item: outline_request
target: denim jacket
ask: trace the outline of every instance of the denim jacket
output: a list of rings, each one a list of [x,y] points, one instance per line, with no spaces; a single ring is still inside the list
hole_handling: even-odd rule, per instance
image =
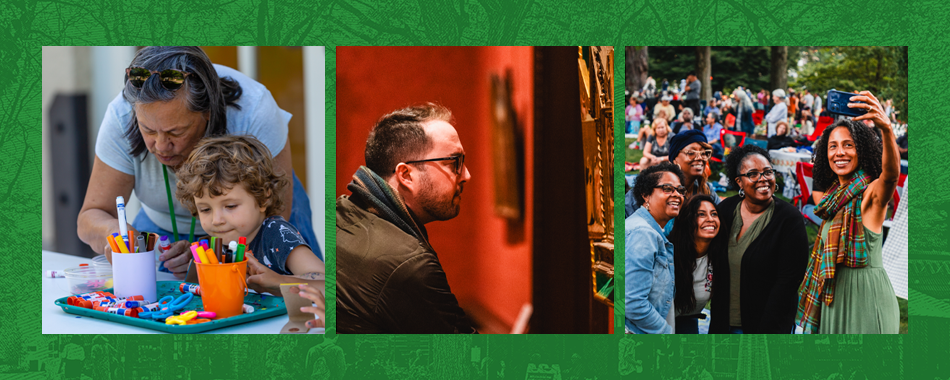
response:
[[[625,326],[628,331],[641,334],[673,334],[673,328],[665,319],[673,304],[675,287],[674,280],[673,245],[663,234],[663,230],[645,208],[639,207],[625,222],[625,299],[626,305]]]

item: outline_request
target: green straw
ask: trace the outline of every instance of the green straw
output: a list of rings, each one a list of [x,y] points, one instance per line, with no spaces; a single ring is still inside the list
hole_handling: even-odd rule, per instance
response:
[[[194,241],[195,227],[195,217],[192,217],[191,221],[190,232],[188,241],[189,243]]]
[[[167,167],[164,165],[162,165],[165,184],[168,200],[170,212],[171,219],[175,241],[179,241],[179,237],[173,203],[172,196],[168,179]],[[192,219],[192,229],[194,225],[194,219]]]

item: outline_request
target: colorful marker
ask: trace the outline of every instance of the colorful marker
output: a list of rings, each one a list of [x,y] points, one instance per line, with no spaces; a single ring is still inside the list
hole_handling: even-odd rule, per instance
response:
[[[118,196],[116,199],[118,218],[120,233],[123,240],[128,244],[129,240],[126,215],[125,208],[125,204],[123,196]],[[128,253],[127,251],[122,253]]]
[[[123,241],[121,237],[119,236],[114,236],[115,240],[115,243],[118,245],[120,254],[121,253],[126,254],[130,253],[128,248],[127,247],[127,242]]]
[[[246,247],[245,244],[241,243],[237,245],[237,254],[235,259],[237,263],[238,262],[244,261],[244,255]],[[244,240],[243,236],[241,239]]]
[[[205,252],[204,246],[200,245],[195,248],[199,257],[200,263],[209,264],[211,263]]]
[[[194,261],[198,263],[202,263],[198,254],[196,248],[200,247],[196,245],[193,245],[189,247],[193,255],[194,259]]]

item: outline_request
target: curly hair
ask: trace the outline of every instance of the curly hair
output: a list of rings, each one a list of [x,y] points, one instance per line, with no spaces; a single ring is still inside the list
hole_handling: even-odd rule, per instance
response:
[[[267,217],[277,215],[284,209],[284,203],[281,198],[285,189],[291,183],[286,174],[277,171],[270,151],[263,143],[251,136],[228,135],[219,137],[212,137],[201,139],[176,174],[178,179],[176,197],[193,215],[197,217],[197,208],[195,204],[195,197],[203,197],[206,189],[211,197],[221,196],[238,184],[242,185],[246,191],[254,197],[259,207],[266,207],[265,213]]]
[[[421,125],[427,121],[440,120],[453,124],[452,112],[443,106],[433,103],[426,103],[397,110],[385,115],[379,119],[368,136],[364,156],[367,167],[383,178],[391,177],[397,165],[401,162],[419,159],[431,149],[432,142]]]
[[[674,258],[675,298],[674,303],[677,310],[683,313],[693,310],[696,306],[696,300],[693,288],[693,279],[692,274],[696,268],[696,261],[697,255],[695,243],[695,235],[698,228],[697,215],[702,202],[708,202],[715,206],[715,203],[710,195],[701,195],[692,196],[681,210],[677,218],[678,222],[674,223],[672,231],[669,236],[669,240],[674,244]],[[707,257],[714,247],[710,246],[707,250]]]
[[[754,144],[746,144],[741,147],[735,149],[727,156],[725,164],[728,178],[734,181],[739,177],[739,172],[741,164],[748,156],[755,154],[760,155],[766,159],[766,161],[771,162],[771,159],[768,151]]]
[[[676,175],[682,184],[684,181],[684,176],[679,166],[667,161],[643,170],[637,177],[633,188],[633,192],[638,205],[643,206],[644,202],[644,196],[652,194],[654,188],[658,185],[663,172],[670,172]]]
[[[841,120],[825,129],[816,146],[813,157],[813,179],[815,189],[829,189],[838,179],[837,175],[832,171],[828,158],[827,149],[828,141],[833,130],[839,127],[843,127],[848,129],[855,144],[855,148],[857,152],[858,164],[872,180],[877,179],[882,174],[882,142],[875,132],[877,128],[870,128],[859,121],[847,120]]]

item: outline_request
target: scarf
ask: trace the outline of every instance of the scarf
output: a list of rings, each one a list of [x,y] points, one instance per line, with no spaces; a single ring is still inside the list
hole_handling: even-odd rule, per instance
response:
[[[352,193],[370,204],[370,211],[385,220],[393,224],[406,233],[413,236],[431,250],[425,230],[417,223],[402,199],[384,179],[365,166],[361,166],[353,176],[353,180],[346,186]]]
[[[824,230],[825,224],[830,224],[827,235],[819,234],[809,259],[808,271],[799,289],[799,302],[796,320],[806,333],[816,333],[819,325],[821,304],[830,305],[834,298],[834,279],[836,264],[840,263],[853,268],[866,267],[868,262],[867,247],[861,213],[861,208],[864,191],[872,180],[864,171],[860,169],[852,175],[850,182],[846,184],[836,183],[815,208],[815,214],[824,220],[820,230]]]

